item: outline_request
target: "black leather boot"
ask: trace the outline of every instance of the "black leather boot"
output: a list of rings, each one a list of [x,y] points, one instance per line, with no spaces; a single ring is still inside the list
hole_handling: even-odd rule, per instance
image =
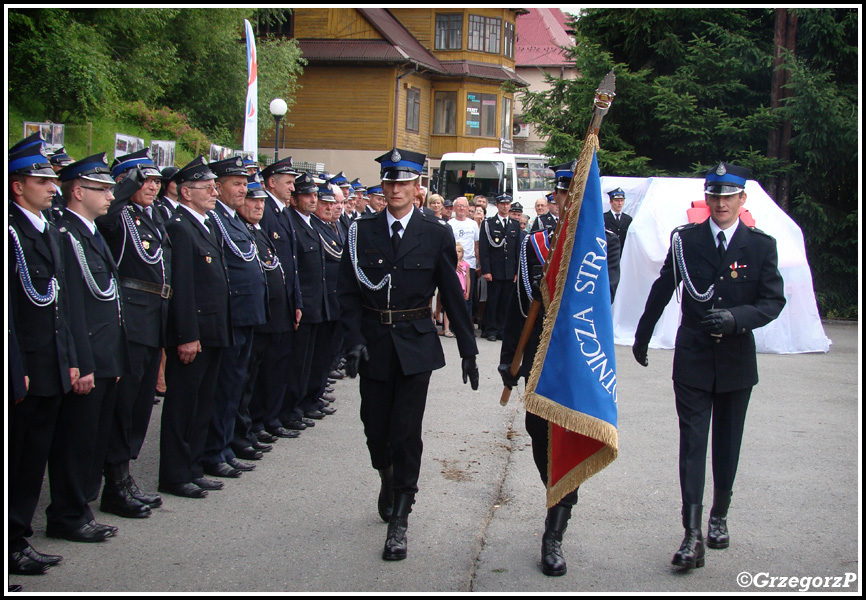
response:
[[[721,490],[715,489],[713,505],[710,512],[706,544],[709,548],[718,549],[723,549],[729,547],[730,543],[726,520],[729,507],[732,495],[732,491]]]
[[[705,561],[705,551],[703,538],[701,530],[702,512],[702,505],[684,505],[682,512],[685,535],[682,543],[679,549],[675,554],[671,562],[672,565],[682,567],[687,569],[704,567]]]
[[[393,490],[393,466],[390,466],[386,469],[382,469],[378,470],[381,481],[381,486],[378,498],[378,511],[381,519],[386,523],[390,522],[393,510],[394,497]]]
[[[160,507],[163,503],[160,495],[156,493],[149,493],[145,492],[140,489],[129,471],[129,462],[122,464],[124,483],[131,496],[141,503],[153,508]]]
[[[411,511],[411,507],[414,502],[414,495],[399,493],[394,494],[394,504],[392,516],[389,522],[387,536],[383,552],[382,558],[389,561],[402,560],[407,557],[407,538],[408,516]]]
[[[567,566],[561,548],[561,544],[572,510],[571,506],[558,505],[548,509],[547,517],[545,521],[545,531],[542,538],[541,564],[543,573],[549,576],[561,576],[566,574]]]
[[[124,470],[122,465],[106,465],[104,470],[105,480],[102,493],[100,509],[105,512],[128,518],[142,518],[149,517],[151,513],[150,507],[134,498],[129,491],[125,483]]]

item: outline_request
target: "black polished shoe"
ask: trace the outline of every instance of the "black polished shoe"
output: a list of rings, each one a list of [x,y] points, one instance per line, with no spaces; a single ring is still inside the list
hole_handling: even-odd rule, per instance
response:
[[[314,427],[316,422],[312,419],[306,418],[302,418],[301,421],[307,427]]]
[[[252,471],[256,469],[256,465],[250,463],[246,463],[241,461],[234,457],[233,457],[226,460],[229,466],[239,471]]]
[[[324,419],[325,413],[321,411],[317,410],[313,410],[311,411],[307,411],[304,413],[304,417],[310,419],[319,420]]]
[[[220,490],[224,488],[224,483],[220,481],[202,477],[200,478],[196,478],[192,480],[192,483],[203,490]]]
[[[336,410],[335,408],[328,406],[326,406],[318,410],[325,415],[331,415],[335,414]]]
[[[326,402],[332,403],[336,401],[336,398],[332,395],[326,393],[321,395],[320,399]]]
[[[63,557],[59,555],[52,555],[40,553],[31,546],[28,546],[19,553],[22,554],[33,561],[50,567],[58,564],[62,561]]]
[[[100,510],[104,512],[127,518],[145,518],[151,516],[151,508],[134,497],[131,492],[127,483],[128,473],[128,464],[120,465],[106,465],[104,469],[105,480],[101,497]]]
[[[101,542],[108,538],[109,536],[107,531],[94,526],[90,523],[86,523],[76,529],[71,530],[49,523],[46,528],[46,536],[48,537],[65,539],[69,541],[88,543]]]
[[[706,539],[706,546],[713,549],[723,549],[730,547],[730,538],[727,526],[727,515],[731,500],[732,495],[732,491],[719,490],[717,488],[714,492],[714,501],[710,512],[707,536]]]
[[[414,501],[414,495],[402,493],[395,493],[392,516],[389,522],[387,536],[382,556],[383,560],[393,561],[406,559],[407,555],[407,538],[408,516],[411,512],[411,508]]]
[[[233,478],[238,478],[242,475],[242,471],[234,468],[225,462],[218,463],[207,463],[203,464],[203,470],[205,474],[218,477]]]
[[[683,525],[685,529],[685,535],[680,547],[671,561],[672,565],[687,569],[704,567],[705,561],[705,547],[701,529],[702,505],[683,505]]]
[[[106,530],[107,537],[114,537],[118,533],[119,529],[113,526],[98,523],[94,520],[90,520],[88,524],[98,529]]]
[[[295,421],[290,421],[285,424],[285,428],[295,431],[302,431],[306,429],[307,425],[301,421],[297,420]]]
[[[261,460],[263,457],[263,453],[254,449],[252,446],[235,451],[236,456],[241,459],[248,460]]]
[[[45,573],[48,569],[50,565],[33,560],[23,552],[10,552],[8,560],[8,568],[10,574],[23,575],[40,575]]]
[[[344,379],[346,376],[345,372],[340,370],[334,370],[329,373],[328,377],[334,379],[341,380],[339,379]]]
[[[295,438],[299,435],[297,431],[293,431],[284,427],[278,427],[278,428],[270,430],[270,433],[278,438]]]
[[[8,593],[13,593],[22,592],[23,590],[23,586],[19,584],[9,584],[8,587]]]
[[[151,509],[160,507],[162,504],[162,498],[156,493],[150,493],[142,491],[138,486],[131,474],[130,475],[127,470],[127,476],[124,482],[131,496],[140,502],[150,507]]]
[[[542,551],[541,560],[542,572],[548,576],[561,576],[567,573],[567,565],[561,547],[562,540],[571,514],[572,506],[566,506],[556,505],[548,510],[548,514],[545,524],[545,531],[542,538]]]
[[[265,444],[271,444],[277,441],[278,438],[264,430],[255,432],[256,437],[260,443]]]
[[[196,483],[190,482],[185,483],[181,483],[159,484],[158,489],[159,492],[171,494],[179,497],[192,498],[203,498],[207,496],[207,491],[198,486]]]
[[[264,453],[270,452],[272,450],[273,446],[269,444],[256,441],[253,443],[252,448],[257,451]]]
[[[333,386],[329,385],[324,390],[325,393],[328,394],[332,394],[335,392],[335,388]]]

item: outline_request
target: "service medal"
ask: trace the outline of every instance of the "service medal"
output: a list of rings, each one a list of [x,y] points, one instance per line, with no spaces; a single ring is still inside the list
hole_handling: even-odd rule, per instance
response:
[[[212,261],[212,257],[208,256],[206,256],[205,259],[208,264],[210,264]]]
[[[142,240],[142,245],[145,250],[149,250],[150,244],[150,242],[145,240],[143,242]]]
[[[731,278],[736,279],[738,276],[738,272],[736,271],[732,271],[731,274]]]
[[[495,243],[499,243],[500,241],[500,237],[499,239],[498,237],[494,239]]]

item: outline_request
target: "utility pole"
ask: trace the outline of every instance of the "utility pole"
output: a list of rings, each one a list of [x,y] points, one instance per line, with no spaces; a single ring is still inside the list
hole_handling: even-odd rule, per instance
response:
[[[771,110],[775,111],[781,108],[791,93],[784,87],[787,82],[787,72],[782,68],[784,51],[793,56],[795,51],[797,20],[796,13],[784,8],[780,8],[775,11],[776,16],[774,34],[774,54],[773,71],[771,85]],[[770,132],[768,143],[768,158],[777,158],[786,163],[790,161],[790,151],[789,146],[791,135],[791,124],[790,119],[786,118],[783,124]],[[769,182],[768,191],[771,197],[787,212],[789,203],[790,175],[785,175],[775,178]]]

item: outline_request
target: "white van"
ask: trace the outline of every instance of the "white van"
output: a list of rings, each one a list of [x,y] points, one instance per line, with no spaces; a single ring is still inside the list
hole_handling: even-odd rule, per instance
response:
[[[432,187],[435,192],[450,200],[463,196],[472,201],[475,195],[483,195],[488,198],[488,216],[496,213],[494,198],[503,193],[508,193],[523,206],[524,214],[528,214],[532,220],[535,216],[535,202],[553,189],[553,173],[548,167],[549,158],[542,155],[500,153],[498,148],[481,148],[472,153],[447,153],[442,156],[437,177]]]

